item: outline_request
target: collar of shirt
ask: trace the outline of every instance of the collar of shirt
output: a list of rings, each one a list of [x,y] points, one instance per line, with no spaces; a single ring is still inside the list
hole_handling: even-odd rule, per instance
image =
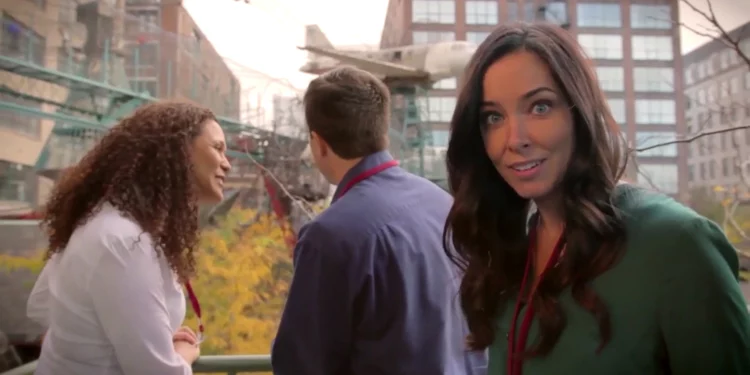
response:
[[[387,150],[383,150],[366,156],[347,172],[337,186],[332,203],[339,199],[340,190],[358,175],[383,163],[393,160],[393,158]]]

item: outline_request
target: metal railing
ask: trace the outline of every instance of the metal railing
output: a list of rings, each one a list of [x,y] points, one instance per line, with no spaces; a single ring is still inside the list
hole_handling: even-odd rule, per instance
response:
[[[194,363],[193,368],[195,374],[218,373],[224,373],[228,375],[235,375],[241,372],[246,373],[251,373],[268,372],[272,371],[270,355],[216,355],[214,356],[202,356]],[[32,362],[2,373],[1,375],[32,375],[36,367],[36,362]]]
[[[193,368],[195,374],[220,373],[224,373],[228,375],[235,375],[241,372],[250,373],[268,372],[272,371],[271,360],[270,355],[214,355],[212,356],[202,356],[194,363]],[[1,375],[32,375],[36,367],[36,362],[31,362],[0,374]],[[750,304],[747,304],[748,311],[750,312]]]

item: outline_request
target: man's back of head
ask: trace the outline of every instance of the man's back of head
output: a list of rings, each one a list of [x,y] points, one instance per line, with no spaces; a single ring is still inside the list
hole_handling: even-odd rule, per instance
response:
[[[316,159],[320,158],[321,149],[315,150],[315,137],[324,142],[323,148],[328,148],[340,158],[346,160],[357,159],[386,149],[388,145],[388,130],[390,123],[390,97],[389,90],[382,81],[370,73],[353,67],[341,66],[321,75],[310,83],[304,97],[305,116],[311,135],[312,150]]]

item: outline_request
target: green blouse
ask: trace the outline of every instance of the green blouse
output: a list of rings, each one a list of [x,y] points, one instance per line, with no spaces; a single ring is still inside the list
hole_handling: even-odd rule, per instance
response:
[[[522,375],[642,375],[663,374],[686,375],[750,375],[750,316],[738,283],[738,256],[718,225],[668,197],[626,185],[617,188],[616,204],[627,223],[628,240],[626,252],[620,262],[592,282],[593,288],[609,309],[612,323],[612,339],[599,354],[594,353],[600,341],[595,318],[575,303],[568,288],[560,297],[560,303],[566,315],[567,325],[554,349],[545,357],[525,360]],[[489,349],[489,375],[506,374],[507,337],[513,314],[512,302],[498,317],[496,341]],[[538,334],[538,326],[535,320],[529,333],[527,347],[534,343]],[[516,325],[520,327],[524,312],[522,308]]]

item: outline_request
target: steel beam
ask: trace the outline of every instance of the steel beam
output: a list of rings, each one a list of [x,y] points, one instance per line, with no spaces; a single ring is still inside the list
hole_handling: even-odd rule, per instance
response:
[[[137,101],[138,105],[159,100],[149,95],[139,93],[80,76],[63,72],[37,65],[33,63],[5,56],[0,56],[0,70],[8,71],[17,75],[39,80],[69,88],[71,90],[81,91],[96,95],[109,96],[112,102],[126,102],[133,103]],[[220,116],[217,121],[229,131],[240,131],[246,128],[255,128],[251,125],[241,123],[235,120]],[[102,115],[111,119],[120,120],[113,115],[122,113],[119,109]],[[285,136],[280,137],[290,138]]]
[[[88,120],[83,118],[65,114],[64,113],[44,111],[40,109],[32,108],[6,101],[0,101],[0,110],[16,111],[22,113],[35,117],[46,119],[51,119],[71,124],[79,125],[85,127],[102,128],[103,124],[95,121],[95,119]]]

